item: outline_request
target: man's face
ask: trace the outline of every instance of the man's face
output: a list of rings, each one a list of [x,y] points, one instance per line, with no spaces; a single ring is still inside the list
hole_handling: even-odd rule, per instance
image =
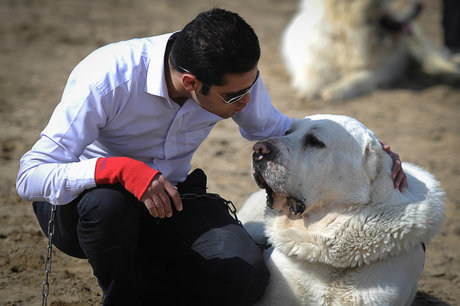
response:
[[[210,86],[210,89],[206,95],[201,94],[202,87],[207,86],[200,82],[200,87],[192,93],[192,96],[197,103],[203,108],[223,118],[229,118],[236,112],[242,111],[250,101],[250,93],[248,93],[235,103],[230,104],[226,104],[223,99],[227,101],[235,97],[246,93],[257,80],[258,74],[258,70],[256,66],[253,69],[247,72],[239,74],[228,74],[224,76],[224,85],[220,86],[214,85]]]

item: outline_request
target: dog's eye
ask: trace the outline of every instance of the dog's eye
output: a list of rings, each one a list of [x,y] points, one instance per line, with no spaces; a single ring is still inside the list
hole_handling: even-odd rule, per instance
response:
[[[310,134],[305,135],[304,140],[304,146],[307,147],[313,147],[324,148],[325,146],[325,144],[318,139],[315,135],[310,133]]]

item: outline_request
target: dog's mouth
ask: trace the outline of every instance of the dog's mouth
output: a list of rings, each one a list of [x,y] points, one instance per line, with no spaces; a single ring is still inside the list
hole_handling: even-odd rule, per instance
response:
[[[273,209],[282,210],[286,206],[287,206],[291,215],[301,215],[305,210],[305,204],[299,200],[295,198],[288,195],[275,192],[269,185],[260,172],[254,172],[254,178],[257,184],[260,188],[265,189],[267,195],[266,204],[269,208]]]

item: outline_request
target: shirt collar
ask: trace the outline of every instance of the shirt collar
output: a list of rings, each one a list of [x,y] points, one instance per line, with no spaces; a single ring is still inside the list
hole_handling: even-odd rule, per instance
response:
[[[150,94],[166,98],[169,98],[168,93],[166,81],[164,71],[165,71],[164,58],[167,44],[170,38],[174,33],[168,33],[155,37],[153,41],[154,47],[148,50],[149,54],[148,55],[149,59],[146,83],[145,87],[145,91]]]

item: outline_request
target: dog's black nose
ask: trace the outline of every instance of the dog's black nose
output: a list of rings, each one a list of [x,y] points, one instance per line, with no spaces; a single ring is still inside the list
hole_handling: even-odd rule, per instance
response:
[[[263,142],[256,142],[253,146],[253,151],[259,153],[264,154],[264,155],[269,153],[270,152],[270,148],[268,144],[269,143]]]
[[[268,143],[264,142],[258,142],[253,145],[253,152],[254,150],[253,156],[253,160],[258,161],[258,160],[262,160],[263,158],[271,153],[271,149]]]

